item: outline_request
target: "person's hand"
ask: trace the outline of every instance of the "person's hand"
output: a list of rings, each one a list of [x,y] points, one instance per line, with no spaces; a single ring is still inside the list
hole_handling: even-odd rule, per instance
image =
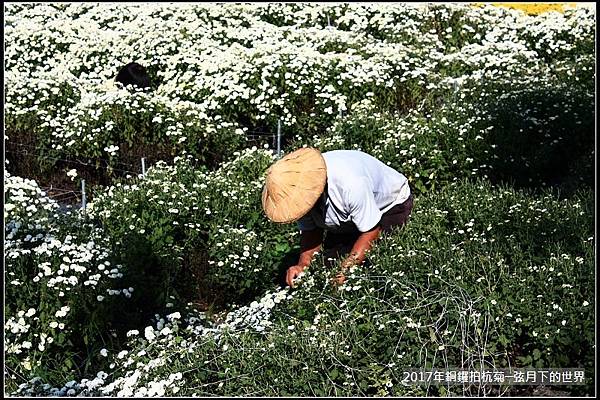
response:
[[[345,274],[349,270],[351,266],[356,265],[356,259],[354,255],[352,255],[346,259],[342,262],[340,270],[336,276],[336,277],[332,279],[332,283],[337,286],[341,285],[345,282],[346,278]]]
[[[306,267],[300,265],[296,265],[289,268],[288,269],[286,275],[286,282],[288,286],[293,287],[293,280],[296,279],[299,274],[303,272]]]
[[[341,285],[345,282],[346,276],[345,278],[344,270],[341,270],[336,276],[336,277],[332,279],[332,283],[337,286]]]

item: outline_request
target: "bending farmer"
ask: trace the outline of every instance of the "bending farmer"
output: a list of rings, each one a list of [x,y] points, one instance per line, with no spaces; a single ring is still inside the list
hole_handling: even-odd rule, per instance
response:
[[[359,265],[364,261],[366,253],[380,234],[405,224],[412,210],[413,200],[407,177],[366,153],[352,150],[339,150],[322,153],[312,148],[303,148],[289,154],[271,166],[267,173],[262,195],[262,204],[267,217],[274,222],[288,223],[297,221],[301,232],[301,251],[298,263],[287,270],[286,283],[291,286],[293,281],[311,262],[315,252],[319,252],[322,244],[326,253],[332,251],[336,255],[344,254],[344,247],[351,247],[349,256],[342,262],[342,270],[335,280],[340,284],[345,280],[344,271],[353,265]]]

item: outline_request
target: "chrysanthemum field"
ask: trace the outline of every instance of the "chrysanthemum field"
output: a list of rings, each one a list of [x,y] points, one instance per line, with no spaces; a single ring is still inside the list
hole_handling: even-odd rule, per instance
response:
[[[4,324],[5,396],[423,396],[531,394],[536,388],[480,383],[457,385],[412,385],[402,381],[408,369],[578,368],[586,371],[586,385],[553,387],[564,395],[594,395],[595,360],[595,8],[577,6],[528,14],[520,9],[463,3],[263,3],[245,4],[85,3],[5,3]],[[363,266],[354,268],[342,286],[331,285],[338,261],[318,256],[294,288],[283,286],[282,273],[295,263],[299,247],[297,226],[271,223],[262,212],[260,197],[266,169],[278,158],[273,137],[281,120],[283,154],[308,145],[322,150],[361,149],[408,176],[415,195],[413,215],[405,228],[379,240]],[[150,89],[125,88],[113,81],[120,67],[134,60],[146,67],[153,83]],[[77,192],[82,178],[88,183],[86,209],[55,194],[57,190]],[[145,175],[140,170],[140,158],[147,160]]]

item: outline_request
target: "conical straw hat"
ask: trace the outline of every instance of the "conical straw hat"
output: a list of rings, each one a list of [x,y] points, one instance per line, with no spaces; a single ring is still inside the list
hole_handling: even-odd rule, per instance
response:
[[[267,217],[274,222],[287,223],[295,221],[307,214],[317,201],[323,192],[327,178],[325,161],[319,150],[312,148],[301,148],[287,155],[272,165],[266,173],[266,180],[262,195],[262,204]]]

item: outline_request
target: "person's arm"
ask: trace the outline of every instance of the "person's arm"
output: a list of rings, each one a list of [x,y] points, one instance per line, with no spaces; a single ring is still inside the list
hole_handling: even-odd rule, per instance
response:
[[[292,286],[293,281],[311,262],[314,257],[314,253],[319,251],[323,240],[323,230],[318,228],[307,231],[302,231],[301,235],[300,250],[300,256],[297,265],[291,267],[287,270],[286,279],[286,283],[290,286]]]
[[[382,213],[378,207],[369,181],[365,178],[353,181],[354,183],[346,188],[346,202],[352,221],[361,233],[354,244],[349,255],[341,264],[342,270],[336,279],[338,283],[343,283],[344,279],[344,271],[354,265],[359,265],[365,260],[367,251],[371,248],[374,241],[378,238],[381,231],[380,224]]]
[[[362,264],[365,259],[367,251],[371,249],[372,245],[378,238],[381,231],[381,229],[378,224],[376,227],[369,231],[362,233],[357,239],[351,250],[350,254],[342,263],[342,268],[347,269],[354,265],[358,265]]]
[[[301,232],[300,255],[298,265],[308,266],[314,257],[314,253],[319,251],[323,240],[323,230],[318,228],[317,229]]]
[[[351,266],[362,264],[365,259],[367,250],[370,250],[373,244],[378,238],[382,229],[377,225],[376,227],[369,231],[362,233],[357,239],[353,246],[349,256],[341,263],[341,270],[333,281],[338,284],[342,284],[345,280],[345,273]]]

